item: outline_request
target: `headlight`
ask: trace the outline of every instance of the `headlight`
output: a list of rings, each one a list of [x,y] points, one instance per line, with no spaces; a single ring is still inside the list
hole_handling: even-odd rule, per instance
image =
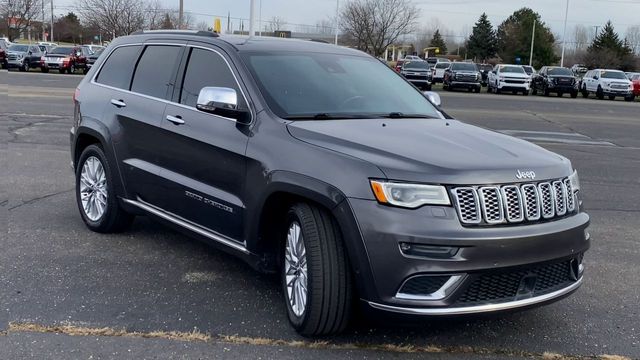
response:
[[[412,184],[406,183],[389,182],[374,180],[370,180],[371,187],[378,202],[391,205],[408,208],[416,208],[425,205],[450,205],[451,203],[445,187],[438,185]]]
[[[576,170],[574,170],[574,172],[569,176],[569,180],[572,188],[574,192],[579,191],[580,189],[580,184],[578,175]]]

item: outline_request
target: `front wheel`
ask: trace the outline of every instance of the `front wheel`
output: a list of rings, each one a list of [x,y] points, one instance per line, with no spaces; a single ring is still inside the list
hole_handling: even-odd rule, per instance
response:
[[[532,95],[535,95],[533,96],[537,95],[538,91],[537,93],[537,89],[536,87],[532,87],[532,89],[531,91]]]
[[[589,93],[586,88],[586,86],[585,84],[582,88],[581,92],[583,97],[584,98],[588,98],[589,94]]]
[[[48,73],[49,71],[49,69],[44,67],[41,67],[41,72],[44,73]]]
[[[573,91],[573,93],[572,91],[570,95],[572,99],[573,97],[574,99],[577,98],[578,94],[578,92],[577,91]]]
[[[282,271],[282,284],[289,321],[300,334],[310,336],[333,334],[344,330],[348,323],[352,306],[352,287],[350,270],[339,227],[330,214],[321,208],[305,203],[299,203],[292,206],[287,213],[286,230]]]
[[[596,92],[596,96],[599,100],[603,100],[604,98],[604,94],[603,90],[599,85]]]
[[[89,229],[96,232],[105,233],[122,231],[132,222],[133,216],[122,209],[119,205],[117,196],[114,190],[114,183],[115,179],[107,159],[102,149],[96,145],[89,145],[82,153],[79,159],[76,170],[76,198],[78,207],[83,220]]]
[[[625,101],[631,102],[635,100],[635,95],[632,95],[625,97]]]

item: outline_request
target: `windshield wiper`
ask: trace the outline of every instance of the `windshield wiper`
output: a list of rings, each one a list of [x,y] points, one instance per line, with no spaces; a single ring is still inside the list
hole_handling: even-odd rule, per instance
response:
[[[409,118],[418,118],[431,119],[435,119],[438,117],[428,115],[420,114],[407,114],[400,112],[390,112],[392,113],[378,115],[377,117],[386,118],[396,119]]]
[[[357,119],[366,118],[366,116],[355,114],[357,115],[349,114],[340,114],[320,113],[309,115],[297,115],[287,116],[283,119],[290,120],[324,120],[345,119]]]

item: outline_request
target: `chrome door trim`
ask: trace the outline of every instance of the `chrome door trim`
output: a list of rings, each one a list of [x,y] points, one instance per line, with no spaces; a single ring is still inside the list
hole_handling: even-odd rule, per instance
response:
[[[190,221],[145,202],[139,199],[137,201],[129,199],[121,198],[126,203],[135,206],[143,210],[191,231],[241,252],[245,254],[250,254],[246,247],[246,242],[239,242],[218,233],[212,230],[205,228]]]

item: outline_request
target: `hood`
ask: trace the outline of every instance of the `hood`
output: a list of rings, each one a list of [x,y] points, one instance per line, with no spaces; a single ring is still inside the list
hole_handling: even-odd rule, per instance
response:
[[[601,78],[601,82],[604,84],[609,84],[607,85],[614,84],[618,84],[627,85],[631,84],[631,82],[630,80],[620,79],[611,79]]]
[[[388,179],[395,180],[447,184],[483,184],[519,182],[516,177],[517,171],[535,171],[535,181],[571,175],[571,163],[565,158],[526,141],[453,120],[429,119],[373,119],[362,120],[297,121],[287,125],[291,135],[302,141],[339,152],[374,164],[384,172]]]
[[[508,78],[517,78],[526,79],[531,77],[531,75],[524,73],[523,74],[519,73],[500,73],[500,75],[501,75]]]
[[[26,55],[27,53],[28,52],[20,51],[9,51],[8,50],[7,55]]]

